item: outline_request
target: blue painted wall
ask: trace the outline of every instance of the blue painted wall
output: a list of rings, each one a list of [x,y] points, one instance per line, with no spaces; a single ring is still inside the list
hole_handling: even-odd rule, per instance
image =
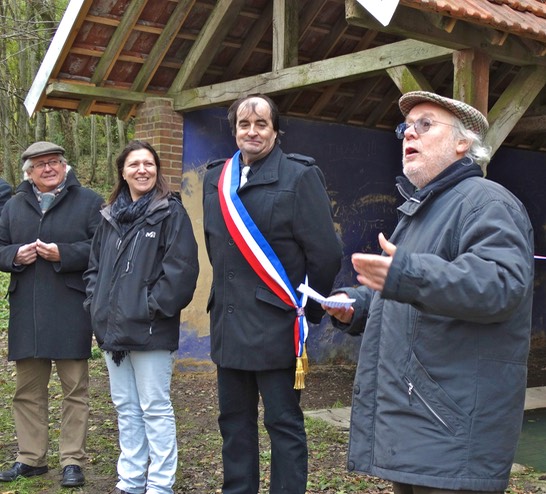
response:
[[[388,237],[396,225],[396,207],[402,202],[394,186],[396,176],[401,173],[401,141],[397,140],[392,131],[369,130],[337,124],[321,123],[292,118],[281,118],[281,146],[285,152],[296,152],[314,157],[325,176],[334,211],[335,221],[344,246],[344,261],[335,286],[353,285],[357,283],[350,261],[350,255],[356,251],[379,252],[377,234],[383,231]],[[230,157],[236,150],[234,139],[230,132],[225,109],[213,109],[184,114],[183,195],[196,231],[202,227],[202,211],[194,196],[199,194],[206,163],[214,159]],[[546,255],[544,232],[546,221],[546,199],[542,184],[546,175],[546,154],[501,148],[489,166],[488,177],[501,183],[518,195],[528,208],[535,230],[537,254]],[[311,362],[328,363],[351,363],[357,360],[360,337],[345,336],[333,328],[327,318],[318,326],[312,327],[308,340],[308,353]],[[185,322],[182,327],[180,352],[182,356],[206,359],[208,355],[208,321],[203,304],[204,296],[200,296],[202,307],[195,307],[203,316],[196,324],[200,328],[193,328]],[[533,322],[535,334],[544,333],[545,327],[543,303],[546,261],[537,261],[536,294]],[[210,267],[205,260],[201,267],[204,279]],[[207,291],[209,286],[202,287],[197,290]]]

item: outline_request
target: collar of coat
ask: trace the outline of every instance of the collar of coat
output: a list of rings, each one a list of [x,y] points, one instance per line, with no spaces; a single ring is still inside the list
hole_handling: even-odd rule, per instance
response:
[[[473,161],[468,158],[464,158],[455,162],[444,170],[428,184],[421,189],[416,190],[415,186],[404,176],[400,176],[396,178],[397,183],[396,185],[400,193],[407,201],[411,201],[415,203],[422,203],[431,198],[440,194],[444,191],[453,187],[462,181],[470,177],[483,177],[483,173],[480,167]]]

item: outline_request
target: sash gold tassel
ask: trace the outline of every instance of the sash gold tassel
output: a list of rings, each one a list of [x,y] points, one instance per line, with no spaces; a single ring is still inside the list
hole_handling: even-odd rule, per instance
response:
[[[302,358],[302,362],[304,374],[307,374],[309,370],[308,358],[306,350],[306,346],[305,343],[303,347]]]
[[[302,356],[296,358],[296,363],[295,382],[294,389],[299,390],[305,388],[305,376],[308,371],[308,359],[305,344],[304,346]]]

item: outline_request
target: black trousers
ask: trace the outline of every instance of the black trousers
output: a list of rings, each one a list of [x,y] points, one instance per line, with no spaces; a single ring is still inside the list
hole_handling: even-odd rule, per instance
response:
[[[261,394],[264,407],[264,424],[271,440],[271,459],[270,494],[304,494],[306,490],[308,467],[308,454],[303,414],[300,405],[300,390],[293,390],[295,368],[257,372],[229,369],[218,367],[219,425],[223,440],[222,452],[224,473],[223,494],[257,494],[260,480],[258,430],[258,402]]]

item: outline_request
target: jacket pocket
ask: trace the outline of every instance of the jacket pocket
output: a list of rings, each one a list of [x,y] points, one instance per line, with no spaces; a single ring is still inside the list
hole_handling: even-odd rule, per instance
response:
[[[452,436],[458,436],[467,434],[470,426],[470,417],[455,403],[441,386],[433,380],[426,370],[418,360],[413,353],[403,378],[407,389],[409,405],[413,407],[421,406],[424,412],[428,415],[431,420]]]
[[[256,291],[256,299],[276,307],[285,311],[295,311],[294,307],[289,305],[284,302],[276,295],[272,292],[266,288],[261,286],[257,286]]]
[[[74,273],[67,273],[63,274],[64,282],[67,287],[83,293],[85,293],[85,284],[82,275],[79,271]]]

